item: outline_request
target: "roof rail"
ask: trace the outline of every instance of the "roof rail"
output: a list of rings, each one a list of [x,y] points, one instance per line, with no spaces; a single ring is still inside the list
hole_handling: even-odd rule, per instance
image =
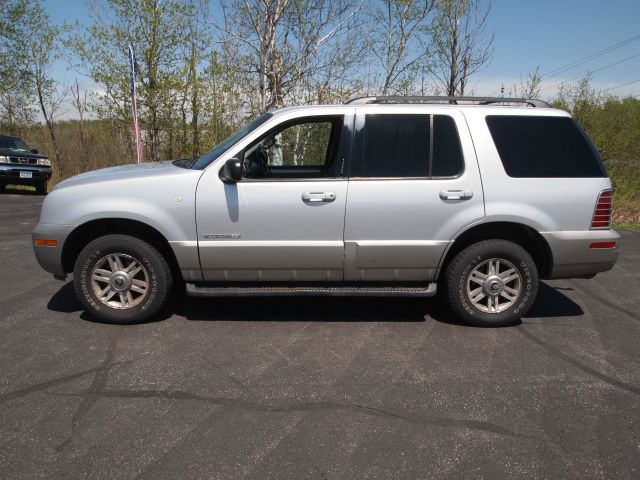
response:
[[[468,105],[515,104],[513,103],[526,104],[532,107],[543,108],[552,108],[547,102],[536,99],[498,97],[478,97],[456,96],[366,96],[352,99],[346,102],[346,104],[358,105],[369,104],[443,104]]]

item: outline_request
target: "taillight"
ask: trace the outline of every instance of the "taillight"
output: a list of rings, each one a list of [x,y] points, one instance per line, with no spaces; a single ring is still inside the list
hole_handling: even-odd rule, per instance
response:
[[[590,249],[612,249],[616,247],[616,243],[617,242],[614,241],[610,242],[594,242],[590,243],[589,248]]]
[[[612,202],[612,190],[605,190],[600,193],[597,200],[591,224],[591,229],[611,229]]]

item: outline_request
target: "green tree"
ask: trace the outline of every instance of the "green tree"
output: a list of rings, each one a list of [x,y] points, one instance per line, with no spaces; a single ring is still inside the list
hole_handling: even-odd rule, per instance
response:
[[[61,88],[51,75],[51,68],[54,62],[60,58],[59,28],[51,23],[50,18],[39,0],[26,1],[20,0],[11,0],[3,12],[1,23],[4,31],[0,38],[0,58],[5,66],[1,73],[0,103],[3,107],[3,112],[10,129],[15,130],[17,124],[33,121],[35,110],[31,105],[37,104],[48,129],[52,144],[56,163],[60,164],[60,146],[56,133],[56,118],[59,113],[67,93],[66,88]]]
[[[100,118],[115,118],[123,124],[130,124],[128,45],[132,44],[136,54],[136,70],[139,82],[137,91],[138,95],[140,121],[152,161],[157,161],[160,156],[160,147],[167,142],[167,134],[173,135],[173,115],[179,108],[184,68],[184,57],[182,49],[188,37],[189,17],[194,14],[193,2],[178,0],[99,0],[92,5],[92,23],[86,27],[77,26],[73,34],[67,39],[66,44],[74,53],[74,62],[78,69],[85,73],[101,86],[105,93],[96,97],[93,107]]]
[[[36,108],[34,108],[32,83],[28,81],[28,72],[24,69],[25,59],[25,52],[19,47],[31,33],[27,21],[33,6],[29,0],[6,0],[0,9],[0,124],[3,130],[15,134],[20,127],[30,124],[35,120]]]
[[[615,190],[613,216],[615,223],[640,224],[640,149],[640,100],[633,98],[620,99],[606,95],[592,87],[590,75],[588,75],[573,84],[563,84],[559,89],[558,96],[553,103],[555,107],[567,110],[585,129],[597,148],[606,166]]]

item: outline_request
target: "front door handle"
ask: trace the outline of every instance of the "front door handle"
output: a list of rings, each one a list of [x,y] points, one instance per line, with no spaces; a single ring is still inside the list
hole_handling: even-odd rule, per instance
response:
[[[306,192],[302,193],[301,197],[303,201],[308,203],[325,202],[333,202],[336,198],[336,194],[333,192]]]
[[[473,194],[473,190],[455,189],[448,189],[440,191],[439,195],[441,199],[446,200],[463,200],[472,198]]]

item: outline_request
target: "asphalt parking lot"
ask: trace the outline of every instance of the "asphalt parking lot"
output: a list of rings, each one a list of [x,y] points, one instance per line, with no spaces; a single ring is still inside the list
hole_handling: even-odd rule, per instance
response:
[[[256,478],[326,479],[351,478],[640,478],[640,233],[624,232],[622,257],[614,269],[592,280],[545,281],[534,308],[518,327],[483,329],[458,325],[436,299],[347,299],[331,298],[201,299],[176,297],[161,321],[134,326],[116,326],[97,323],[81,311],[70,282],[58,282],[38,267],[29,240],[43,197],[35,195],[0,194],[0,478]]]

